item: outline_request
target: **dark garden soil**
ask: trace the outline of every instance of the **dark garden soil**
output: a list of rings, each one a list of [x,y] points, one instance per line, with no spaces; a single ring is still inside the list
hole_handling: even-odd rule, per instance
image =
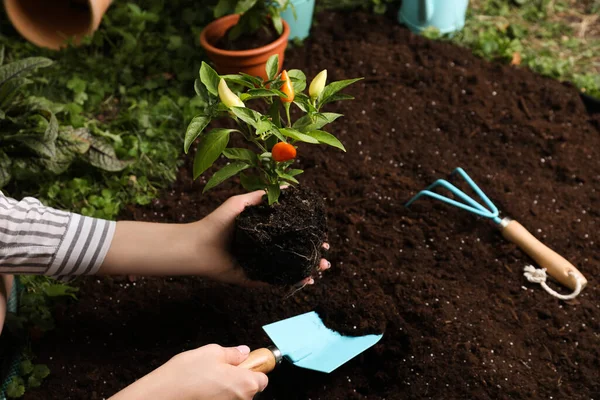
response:
[[[317,308],[329,325],[349,333],[386,332],[380,344],[328,375],[284,365],[270,375],[270,385],[262,399],[543,399],[597,399],[600,395],[600,296],[596,277],[600,275],[599,231],[600,183],[600,120],[591,121],[574,88],[518,68],[483,62],[467,50],[417,37],[391,20],[359,13],[351,14],[322,13],[304,46],[289,51],[286,67],[306,69],[308,77],[327,67],[331,80],[363,76],[367,79],[347,90],[358,98],[331,108],[346,115],[332,126],[349,151],[300,145],[297,165],[306,170],[301,183],[321,193],[328,213],[331,269],[315,284],[286,299],[287,289],[271,287],[250,290],[220,285],[192,278],[142,279],[132,286],[116,279],[85,278],[78,302],[57,312],[57,329],[36,345],[40,362],[48,363],[53,373],[43,388],[26,395],[27,399],[103,399],[168,360],[178,352],[213,342],[228,345],[247,344],[254,347],[270,344],[260,326]],[[402,206],[412,195],[461,165],[504,213],[521,221],[528,229],[579,267],[591,283],[575,301],[561,302],[549,296],[537,285],[526,283],[521,270],[531,260],[502,236],[488,221],[431,200],[421,200],[410,209]],[[138,220],[180,222],[197,220],[240,189],[233,181],[202,195],[203,181],[192,182],[190,169],[183,167],[176,184],[151,206],[132,208],[122,216]]]
[[[326,218],[324,204],[318,194],[306,187],[291,187],[282,192],[278,203],[270,207],[266,202],[257,206],[249,207],[237,218],[233,241],[231,248],[233,254],[250,279],[281,285],[291,285],[299,282],[315,273],[321,259],[323,242],[326,238]]]
[[[216,48],[227,50],[247,50],[254,49],[265,46],[275,41],[280,36],[274,28],[269,25],[267,29],[260,29],[253,34],[249,35],[243,35],[234,40],[229,40],[229,32],[219,40],[213,44]]]

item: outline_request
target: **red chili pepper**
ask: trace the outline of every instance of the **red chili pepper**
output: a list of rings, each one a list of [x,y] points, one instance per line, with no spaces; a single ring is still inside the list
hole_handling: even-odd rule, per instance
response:
[[[294,101],[295,95],[294,89],[291,81],[286,70],[284,70],[281,75],[281,78],[284,82],[283,86],[281,87],[281,91],[288,97],[280,97],[281,101],[286,103],[290,103]]]
[[[278,162],[282,162],[291,160],[295,158],[297,153],[296,148],[290,144],[283,142],[278,142],[272,149],[271,153],[274,160]]]

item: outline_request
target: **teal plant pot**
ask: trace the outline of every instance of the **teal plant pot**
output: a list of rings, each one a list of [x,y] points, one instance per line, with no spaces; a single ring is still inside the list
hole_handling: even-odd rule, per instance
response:
[[[286,10],[281,13],[282,18],[290,25],[290,33],[289,40],[299,39],[302,40],[306,39],[309,35],[314,13],[315,0],[291,0],[289,5]]]
[[[399,22],[404,24],[414,32],[419,33],[425,29],[431,27],[435,27],[443,34],[450,34],[461,30],[464,26],[468,4],[468,0],[403,0],[398,16]]]

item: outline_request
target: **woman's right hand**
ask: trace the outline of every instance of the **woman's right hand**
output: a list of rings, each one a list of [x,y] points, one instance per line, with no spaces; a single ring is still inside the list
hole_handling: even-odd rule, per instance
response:
[[[255,394],[264,390],[269,382],[265,374],[252,371],[238,367],[248,356],[250,349],[246,346],[225,348],[215,344],[210,344],[197,349],[182,353],[174,357],[165,364],[113,396],[110,400],[154,399],[161,400],[201,400],[205,399],[224,400],[251,400]]]

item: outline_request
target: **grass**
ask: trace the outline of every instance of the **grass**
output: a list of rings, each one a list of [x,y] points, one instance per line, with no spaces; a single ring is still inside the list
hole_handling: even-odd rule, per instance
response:
[[[540,74],[564,81],[571,81],[584,92],[600,98],[600,0],[513,0],[471,0],[467,22],[464,30],[451,39],[454,43],[471,48],[477,54],[488,59],[501,59],[508,63],[513,62],[527,67]]]

